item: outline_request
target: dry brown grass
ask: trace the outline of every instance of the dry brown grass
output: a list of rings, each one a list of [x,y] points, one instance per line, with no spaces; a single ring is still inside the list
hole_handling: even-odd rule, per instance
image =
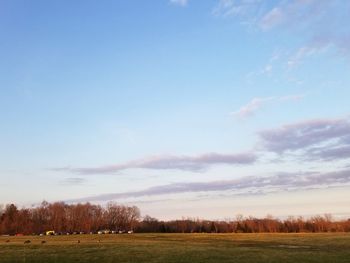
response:
[[[350,262],[350,234],[338,233],[326,233],[324,234],[143,234],[121,235],[85,235],[63,236],[50,236],[0,237],[0,262],[127,262],[160,262],[164,263],[171,262],[177,263],[182,262],[200,263],[210,262],[214,263],[225,262],[294,262],[345,262]],[[27,239],[30,243],[24,244]]]

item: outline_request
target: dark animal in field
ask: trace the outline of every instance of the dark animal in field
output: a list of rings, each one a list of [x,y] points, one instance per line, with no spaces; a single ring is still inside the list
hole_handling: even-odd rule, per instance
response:
[[[4,241],[7,243],[8,243],[11,241],[9,240]]]
[[[25,242],[24,240],[24,244],[28,244],[32,242],[30,240],[26,240]]]
[[[45,244],[47,242],[43,240],[42,242],[41,240],[41,244]]]
[[[80,240],[78,240],[77,243],[80,243]]]

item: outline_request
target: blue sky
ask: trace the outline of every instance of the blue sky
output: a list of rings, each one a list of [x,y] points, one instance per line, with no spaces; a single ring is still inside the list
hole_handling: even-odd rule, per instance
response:
[[[103,203],[113,200],[122,203],[138,205],[143,213],[165,219],[195,216],[210,218],[228,218],[238,214],[263,216],[269,213],[277,216],[322,214],[330,212],[337,216],[348,216],[350,211],[350,151],[349,78],[350,40],[349,20],[350,4],[346,1],[297,0],[293,1],[225,0],[90,1],[5,1],[0,1],[0,203],[14,202],[26,206],[43,201],[87,201]]]

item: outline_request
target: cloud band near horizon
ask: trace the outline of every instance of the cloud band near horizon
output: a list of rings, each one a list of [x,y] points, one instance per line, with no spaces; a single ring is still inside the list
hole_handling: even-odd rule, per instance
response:
[[[304,161],[325,161],[344,160],[350,157],[350,121],[348,117],[335,119],[313,119],[280,126],[276,128],[264,130],[258,133],[261,150],[260,154],[269,153],[274,153],[279,155],[292,154]],[[163,155],[147,157],[113,165],[109,165],[96,167],[64,167],[54,168],[50,170],[61,172],[68,172],[81,175],[98,174],[113,174],[130,169],[174,170],[197,172],[204,171],[215,165],[250,165],[256,163],[258,156],[252,152],[244,152],[233,154],[209,153],[194,156],[182,155]]]
[[[130,169],[143,169],[166,170],[175,170],[190,171],[194,172],[206,170],[207,169],[214,165],[218,165],[222,164],[227,165],[242,165],[256,163],[257,157],[255,154],[247,152],[247,153],[228,154],[208,153],[195,156],[178,155],[180,156],[173,155],[153,156],[114,165],[86,168],[88,167],[76,168],[68,167],[56,168],[50,169],[56,171],[66,171],[77,174],[89,175],[90,174],[111,174]]]
[[[336,187],[348,185],[350,184],[350,169],[345,169],[343,170],[324,173],[319,172],[289,173],[278,173],[272,176],[254,176],[244,177],[233,180],[227,180],[207,182],[175,183],[157,186],[138,191],[133,191],[121,193],[112,193],[93,196],[69,200],[66,202],[79,202],[102,201],[107,201],[120,199],[144,197],[145,196],[155,196],[173,194],[207,192],[224,191],[231,191],[231,195],[261,194],[265,194],[273,192],[277,192],[307,189],[315,189],[327,187]]]

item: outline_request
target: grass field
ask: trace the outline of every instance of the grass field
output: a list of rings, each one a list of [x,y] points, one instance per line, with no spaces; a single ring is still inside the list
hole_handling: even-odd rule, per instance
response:
[[[201,263],[210,262],[214,263],[227,262],[267,262],[271,263],[275,262],[292,263],[313,262],[317,263],[326,262],[334,263],[341,262],[350,262],[350,234],[334,233],[336,234],[143,234],[121,235],[91,235],[34,237],[30,236],[24,237],[0,237],[0,262],[97,262],[118,262],[177,263],[186,262]],[[23,244],[27,240],[31,240],[30,244]]]

